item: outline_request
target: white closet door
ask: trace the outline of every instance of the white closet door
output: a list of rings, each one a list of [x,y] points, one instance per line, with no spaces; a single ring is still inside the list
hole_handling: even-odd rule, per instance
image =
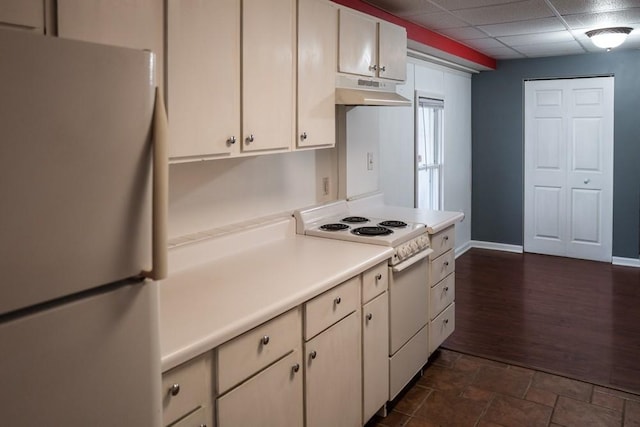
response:
[[[595,78],[534,81],[525,82],[525,224],[524,251],[611,262],[612,240],[613,161],[613,77]]]

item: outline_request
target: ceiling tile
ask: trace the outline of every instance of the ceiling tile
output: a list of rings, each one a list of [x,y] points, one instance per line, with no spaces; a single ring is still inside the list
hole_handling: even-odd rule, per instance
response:
[[[525,56],[516,51],[510,48],[506,47],[497,47],[495,48],[490,48],[482,49],[482,52],[488,55],[498,59],[504,59],[521,58]]]
[[[364,0],[368,3],[393,14],[397,16],[403,17],[427,13],[438,12],[442,12],[442,9],[426,0]]]
[[[529,34],[509,36],[499,37],[498,39],[502,42],[508,45],[523,45],[543,43],[555,43],[575,40],[572,34],[567,31],[554,31],[550,32]]]
[[[572,42],[550,43],[545,43],[530,45],[514,46],[514,48],[526,55],[535,57],[550,56],[562,55],[581,54],[586,52],[577,42],[573,41]]]
[[[520,21],[524,21],[539,18],[545,18],[554,16],[553,12],[546,4],[543,0],[528,0],[519,2],[501,5],[467,9],[455,10],[454,14],[458,17],[474,25],[481,25]]]
[[[429,0],[431,3],[436,4],[447,10],[453,10],[479,7],[495,5],[513,3],[515,0]],[[403,0],[396,0],[401,1]]]
[[[480,50],[490,48],[494,48],[505,47],[505,44],[501,43],[497,40],[493,38],[485,38],[481,39],[467,40],[463,43],[475,49]]]
[[[561,15],[573,14],[592,13],[620,10],[638,6],[638,0],[550,0],[550,2]]]
[[[459,41],[486,38],[487,35],[474,27],[469,26],[467,27],[456,28],[442,29],[438,32]]]
[[[489,34],[496,37],[539,33],[565,30],[565,28],[561,21],[557,18],[544,18],[540,19],[535,19],[527,21],[514,22],[479,26],[479,29],[485,31]]]
[[[628,9],[623,11],[594,13],[590,14],[567,15],[563,17],[567,23],[572,29],[591,28],[597,28],[613,26],[620,26],[624,25],[635,26],[632,24],[640,24],[640,7]]]
[[[446,12],[424,14],[407,17],[407,19],[413,22],[432,30],[463,27],[468,26],[468,23],[461,20]]]

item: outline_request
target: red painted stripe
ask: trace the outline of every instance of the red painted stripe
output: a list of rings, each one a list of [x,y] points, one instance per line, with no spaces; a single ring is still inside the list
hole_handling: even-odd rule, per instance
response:
[[[456,41],[389,13],[378,8],[361,0],[332,0],[333,2],[359,11],[404,27],[407,31],[408,38],[415,41],[478,64],[492,69],[496,69],[496,60],[486,55]]]

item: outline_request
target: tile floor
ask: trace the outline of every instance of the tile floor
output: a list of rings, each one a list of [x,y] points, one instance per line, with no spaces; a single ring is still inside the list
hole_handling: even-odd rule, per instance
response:
[[[464,426],[490,427],[547,426],[586,427],[595,426],[640,427],[640,396],[550,374],[441,349],[433,356],[422,377],[417,380],[394,405],[386,418],[374,417],[366,427],[407,427]]]

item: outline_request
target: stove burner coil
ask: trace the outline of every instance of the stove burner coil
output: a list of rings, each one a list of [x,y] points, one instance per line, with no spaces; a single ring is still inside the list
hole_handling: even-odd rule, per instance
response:
[[[364,223],[370,221],[367,218],[359,216],[350,216],[345,218],[344,217],[341,221],[343,222],[350,223]]]
[[[390,229],[385,227],[379,226],[369,226],[365,227],[354,228],[351,232],[353,234],[363,236],[383,236],[388,235],[394,232]]]
[[[402,228],[407,227],[407,223],[406,223],[402,221],[394,220],[387,220],[379,223],[379,226],[385,227],[398,228]]]
[[[325,224],[321,226],[320,227],[321,230],[330,231],[339,231],[344,230],[350,228],[348,225],[339,223],[331,223],[329,224]]]

